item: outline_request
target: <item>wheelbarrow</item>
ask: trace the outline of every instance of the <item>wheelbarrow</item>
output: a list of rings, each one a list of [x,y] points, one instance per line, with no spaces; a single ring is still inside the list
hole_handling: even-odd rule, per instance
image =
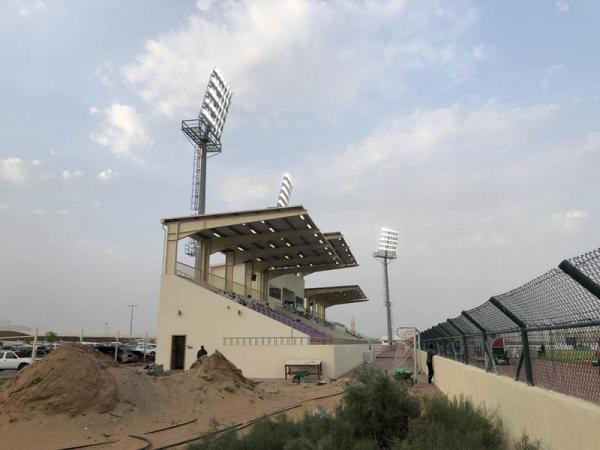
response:
[[[413,382],[412,375],[413,375],[412,371],[404,369],[405,368],[397,368],[393,371],[392,375],[395,380],[407,382]]]
[[[303,370],[305,371],[296,371],[292,372],[293,376],[292,381],[294,383],[299,383],[306,378],[312,373],[309,371]]]

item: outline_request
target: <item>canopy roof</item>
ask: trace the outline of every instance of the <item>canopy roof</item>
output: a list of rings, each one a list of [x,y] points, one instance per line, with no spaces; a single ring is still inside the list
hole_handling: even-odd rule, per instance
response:
[[[187,216],[163,219],[160,222],[171,227],[176,225],[178,239],[189,237],[197,239],[210,246],[210,252],[234,253],[235,264],[252,261],[255,271],[268,270],[274,272],[278,275],[286,273],[310,273],[318,271],[348,267],[354,267],[358,265],[341,233],[322,233],[303,206],[289,206],[225,213]]]
[[[361,302],[369,301],[362,290],[358,285],[348,285],[344,286],[336,286],[312,288],[305,289],[305,297],[309,300],[316,300],[322,303],[327,307],[342,304]]]

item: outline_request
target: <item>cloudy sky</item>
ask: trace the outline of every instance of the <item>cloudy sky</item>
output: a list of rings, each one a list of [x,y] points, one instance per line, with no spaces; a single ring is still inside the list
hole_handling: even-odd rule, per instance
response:
[[[207,212],[266,207],[275,204],[281,173],[291,171],[295,186],[291,203],[305,205],[322,231],[343,231],[361,267],[307,276],[307,285],[359,283],[371,299],[367,304],[330,309],[330,316],[347,324],[354,315],[359,330],[376,337],[385,331],[380,265],[371,258],[381,225],[400,230],[399,258],[390,269],[394,325],[430,326],[525,282],[569,257],[600,246],[600,209],[600,63],[600,3],[596,1],[331,1],[104,1],[100,2],[3,0],[0,9],[0,318],[45,329],[103,331],[107,321],[112,331],[129,329],[128,303],[137,303],[134,332],[156,330],[163,236],[159,218],[189,213],[192,149],[180,130],[180,120],[196,116],[212,66],[219,66],[235,92],[223,138],[223,153],[209,162]]]

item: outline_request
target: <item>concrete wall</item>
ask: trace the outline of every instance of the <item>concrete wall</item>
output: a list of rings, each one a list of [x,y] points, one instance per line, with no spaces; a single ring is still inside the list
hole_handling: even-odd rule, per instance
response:
[[[187,348],[185,358],[186,369],[194,362],[200,345],[204,345],[208,352],[212,353],[215,349],[223,350],[223,337],[292,337],[296,336],[307,337],[307,335],[250,309],[222,297],[189,281],[173,275],[163,275],[161,281],[157,343],[157,362],[170,369],[171,335],[185,335]]]
[[[337,377],[362,364],[362,353],[368,351],[368,345],[355,344],[353,345],[301,345],[289,346],[285,345],[253,347],[243,346],[225,346],[222,350],[223,354],[237,365],[243,368],[244,375],[253,378],[284,378],[284,365],[287,360],[296,358],[317,359],[322,360],[323,372],[324,377]]]
[[[297,297],[304,298],[304,287],[305,285],[303,277],[299,277],[294,274],[286,274],[270,280],[268,285],[281,288],[286,288],[292,291]],[[282,300],[280,300],[270,297],[270,301],[278,304],[282,304]]]
[[[284,374],[284,365],[287,360],[297,358],[319,359],[323,361],[324,376],[334,377],[342,374],[362,363],[362,353],[368,350],[368,344],[338,345],[224,345],[224,337],[308,337],[307,335],[252,310],[220,296],[189,281],[173,275],[163,275],[161,282],[157,344],[157,362],[170,369],[171,347],[171,336],[176,335],[185,335],[187,348],[185,358],[186,370],[196,359],[196,353],[202,344],[210,354],[216,349],[220,351],[249,377],[256,378],[282,378]]]
[[[484,404],[491,409],[497,409],[505,427],[513,439],[518,439],[524,429],[531,438],[542,440],[543,448],[549,450],[583,450],[600,448],[600,407],[588,402],[538,387],[533,387],[521,382],[517,382],[510,378],[489,373],[481,369],[448,359],[434,356],[435,383],[447,396],[457,396],[461,394],[471,398],[476,404]],[[426,353],[421,351],[421,364],[426,372]]]

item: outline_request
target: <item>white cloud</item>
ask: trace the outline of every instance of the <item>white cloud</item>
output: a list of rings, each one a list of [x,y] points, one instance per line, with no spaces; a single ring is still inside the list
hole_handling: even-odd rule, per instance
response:
[[[99,111],[95,106],[91,106],[89,109],[89,113],[90,115],[94,115],[98,113]]]
[[[234,209],[258,207],[263,207],[270,203],[275,204],[279,188],[276,182],[270,187],[263,181],[269,178],[265,176],[264,171],[262,177],[252,177],[240,172],[229,172],[228,174],[219,178],[219,188],[218,186],[219,195]],[[272,195],[272,199],[267,198],[270,192]]]
[[[33,2],[29,1],[19,7],[19,15],[23,16],[27,16],[31,15],[35,13],[43,12],[47,10],[47,4],[41,0],[37,0]]]
[[[100,172],[97,174],[97,178],[102,181],[110,181],[116,178],[119,174],[115,171],[109,168]]]
[[[73,171],[65,170],[62,173],[62,178],[65,180],[71,180],[83,176],[83,172],[78,170]]]
[[[153,144],[147,133],[144,123],[134,107],[118,103],[113,103],[110,107],[106,108],[102,111],[102,120],[100,132],[90,134],[90,139],[98,144],[109,148],[114,155],[128,157],[140,160],[139,154],[134,152],[134,148],[139,149],[140,146]]]
[[[32,209],[29,211],[31,215],[41,216],[45,215],[45,211],[41,209]]]
[[[61,209],[56,211],[56,214],[60,216],[69,216],[71,215],[71,211],[69,210],[68,210]]]
[[[453,77],[455,72],[465,72],[465,60],[473,61],[484,56],[483,47],[463,48],[457,39],[476,19],[476,12],[460,2],[447,7],[439,2],[416,2],[409,4],[398,1],[364,2],[351,1],[315,2],[305,0],[276,2],[261,0],[249,2],[198,2],[199,12],[180,29],[146,42],[146,50],[122,71],[125,79],[135,87],[138,93],[160,113],[172,116],[197,110],[211,69],[216,64],[231,83],[235,94],[235,108],[273,118],[292,111],[324,116],[331,110],[350,107],[361,94],[376,90],[383,93],[396,92],[407,72],[435,66]]]
[[[588,212],[585,210],[574,210],[563,213],[553,214],[551,217],[551,219],[559,223],[563,226],[568,227],[576,223],[586,220],[588,217]]]
[[[562,1],[555,1],[554,5],[559,13],[563,14],[568,12],[570,8],[570,4],[568,2]]]
[[[408,164],[412,167],[419,167],[440,158],[458,158],[467,154],[474,161],[484,162],[493,155],[508,154],[518,151],[524,136],[534,131],[556,115],[558,107],[552,104],[542,104],[520,107],[507,107],[491,102],[478,109],[468,111],[458,106],[428,110],[419,110],[386,123],[360,142],[335,155],[325,164],[315,169],[320,178],[333,189],[343,192],[350,192],[362,187],[373,174],[378,173],[390,174],[400,166]]]
[[[26,182],[29,177],[29,164],[17,157],[11,157],[13,158],[0,159],[0,181],[6,181],[18,184],[22,184]]]

